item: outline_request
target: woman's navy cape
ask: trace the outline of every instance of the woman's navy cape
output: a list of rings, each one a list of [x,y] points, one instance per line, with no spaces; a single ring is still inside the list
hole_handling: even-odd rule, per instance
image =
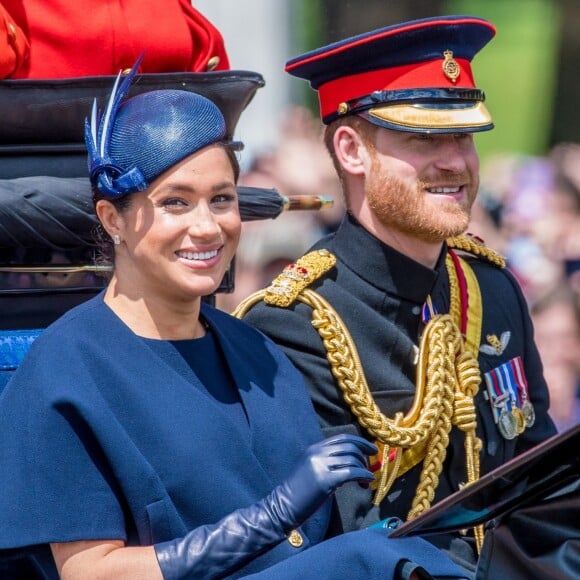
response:
[[[249,420],[247,431],[228,418],[217,402],[198,388],[198,378],[179,356],[172,366],[159,357],[104,304],[102,294],[71,310],[41,334],[0,398],[0,508],[0,549],[78,540],[123,539],[130,545],[147,545],[180,537],[197,526],[214,522],[238,508],[257,502],[288,476],[309,444],[322,437],[302,378],[277,347],[254,328],[204,304],[202,312],[223,351]],[[299,549],[285,541],[252,561],[239,574],[259,573],[260,578],[386,578],[403,560],[409,559],[457,578],[463,575],[447,558],[420,538],[390,541],[383,530],[358,531],[320,544],[328,525],[329,502],[300,528],[305,540]]]

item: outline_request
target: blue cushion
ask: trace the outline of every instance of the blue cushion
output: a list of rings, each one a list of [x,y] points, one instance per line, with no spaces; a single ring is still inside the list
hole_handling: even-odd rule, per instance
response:
[[[0,392],[4,387],[12,374],[19,366],[31,345],[40,334],[43,329],[32,329],[30,330],[0,330]]]

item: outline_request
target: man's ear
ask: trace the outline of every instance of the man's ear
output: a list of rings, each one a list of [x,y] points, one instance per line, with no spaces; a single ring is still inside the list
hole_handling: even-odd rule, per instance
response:
[[[367,164],[370,160],[367,148],[356,130],[348,125],[344,125],[337,128],[333,137],[333,142],[336,158],[345,172],[352,175],[364,175]]]
[[[106,200],[100,199],[95,206],[95,211],[97,216],[103,227],[111,238],[115,235],[120,235],[122,238],[122,228],[123,222],[119,213],[113,204]]]

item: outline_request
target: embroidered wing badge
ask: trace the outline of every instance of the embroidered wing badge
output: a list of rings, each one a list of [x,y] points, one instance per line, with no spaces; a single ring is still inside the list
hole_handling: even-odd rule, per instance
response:
[[[499,339],[495,334],[489,334],[486,336],[487,344],[481,344],[479,351],[488,355],[497,356],[501,356],[509,343],[511,336],[511,331],[504,331]]]

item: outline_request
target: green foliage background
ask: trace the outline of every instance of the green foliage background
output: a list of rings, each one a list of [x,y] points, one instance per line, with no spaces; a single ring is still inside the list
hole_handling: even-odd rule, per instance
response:
[[[474,60],[475,79],[478,85],[485,90],[488,107],[494,119],[496,130],[477,136],[480,154],[483,160],[489,155],[508,151],[522,154],[543,155],[548,150],[558,64],[558,35],[560,15],[557,4],[549,0],[448,0],[445,11],[449,14],[472,14],[486,18],[494,23],[498,31],[495,38]]]

